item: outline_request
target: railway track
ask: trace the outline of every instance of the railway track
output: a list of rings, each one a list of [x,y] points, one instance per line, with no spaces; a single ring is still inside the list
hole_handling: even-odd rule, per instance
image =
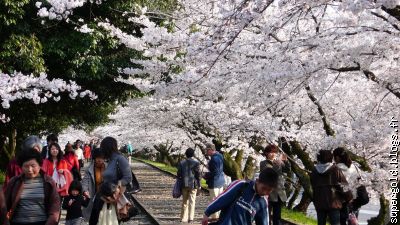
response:
[[[133,195],[133,199],[140,212],[139,214],[127,222],[121,223],[121,225],[176,225],[180,224],[180,213],[182,200],[181,198],[177,199],[172,198],[172,188],[175,182],[175,176],[145,163],[137,161],[133,161],[131,166],[141,186],[142,192]],[[204,211],[209,202],[209,197],[204,193],[200,193],[196,199],[195,217],[193,223],[195,225],[200,225],[203,214]],[[62,214],[60,222],[61,225],[66,224],[64,219],[66,214],[65,210],[62,210]],[[281,225],[295,225],[284,220]]]

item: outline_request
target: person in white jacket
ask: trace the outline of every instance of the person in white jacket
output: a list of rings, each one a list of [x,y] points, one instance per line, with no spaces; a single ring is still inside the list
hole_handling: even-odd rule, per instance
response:
[[[357,170],[358,170],[350,158],[349,154],[347,152],[344,148],[336,148],[333,152],[335,162],[337,167],[341,170],[345,177],[349,185],[348,186],[349,190],[351,190],[354,197],[354,199],[357,195],[357,189],[360,185],[360,180],[361,178]],[[340,212],[340,219],[341,225],[346,225],[349,217],[349,213],[352,212],[356,211],[356,212],[360,209],[358,208],[354,208],[352,204],[352,201],[343,204],[343,206]],[[355,213],[356,215],[359,213]]]

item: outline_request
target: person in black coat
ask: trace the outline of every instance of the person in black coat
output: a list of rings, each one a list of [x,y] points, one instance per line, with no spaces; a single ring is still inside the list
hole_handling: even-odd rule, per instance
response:
[[[69,188],[69,196],[65,197],[62,206],[63,209],[67,210],[66,218],[66,222],[65,225],[80,225],[82,220],[83,220],[82,210],[82,206],[87,207],[89,203],[90,199],[88,195],[83,195],[82,192],[82,186],[80,182],[76,180],[74,180],[71,184]]]

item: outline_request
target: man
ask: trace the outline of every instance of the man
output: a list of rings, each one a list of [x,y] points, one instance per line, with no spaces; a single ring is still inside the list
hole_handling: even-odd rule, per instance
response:
[[[192,157],[194,157],[195,149],[189,148],[184,152],[187,158],[179,163],[177,175],[180,180],[181,178],[182,184],[182,196],[183,198],[181,212],[181,217],[180,215],[181,222],[187,222],[192,223],[194,219],[195,211],[195,206],[197,189],[201,188],[200,187],[200,164],[197,160]]]
[[[75,145],[75,149],[74,151],[76,156],[77,156],[79,164],[79,168],[83,168],[84,164],[84,157],[82,147],[81,149],[82,142],[78,139],[77,141],[76,139]]]
[[[223,156],[219,153],[217,152],[214,144],[210,143],[206,144],[206,154],[211,157],[211,158],[208,164],[208,168],[209,172],[204,175],[204,179],[205,179],[208,186],[209,191],[210,195],[210,201],[214,200],[214,198],[215,198],[222,193],[224,184],[225,183],[223,171]],[[214,220],[218,219],[219,215],[218,211],[215,214],[211,215],[211,219]]]
[[[53,134],[49,134],[51,135],[48,135],[46,141],[47,141],[47,145],[43,147],[41,153],[42,159],[44,159],[48,158],[49,154],[49,151],[48,146],[50,146],[50,144],[54,143],[58,143],[58,139],[57,135]]]
[[[265,168],[260,174],[256,181],[251,181],[247,182],[242,180],[235,181],[219,196],[212,202],[209,205],[206,209],[202,221],[202,225],[207,225],[210,215],[215,212],[221,210],[221,214],[217,225],[252,225],[254,220],[256,225],[269,225],[268,206],[267,200],[265,196],[269,195],[273,189],[277,187],[278,181],[278,174],[271,168]]]
[[[285,181],[283,173],[283,170],[288,171],[290,170],[290,164],[286,155],[282,154],[278,159],[279,150],[277,146],[270,144],[264,149],[263,153],[266,159],[260,163],[260,171],[266,168],[271,168],[275,170],[278,174],[279,178],[278,179],[278,187],[272,191],[268,198],[269,202],[269,212],[272,213],[272,218],[270,217],[273,222],[273,225],[281,225],[281,213],[282,203],[286,202],[287,198],[285,190]]]

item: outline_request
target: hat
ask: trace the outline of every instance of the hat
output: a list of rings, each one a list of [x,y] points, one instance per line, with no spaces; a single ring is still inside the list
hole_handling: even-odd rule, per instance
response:
[[[208,143],[205,145],[206,147],[205,146],[206,150],[211,149],[212,150],[216,150],[215,145],[211,143]]]

